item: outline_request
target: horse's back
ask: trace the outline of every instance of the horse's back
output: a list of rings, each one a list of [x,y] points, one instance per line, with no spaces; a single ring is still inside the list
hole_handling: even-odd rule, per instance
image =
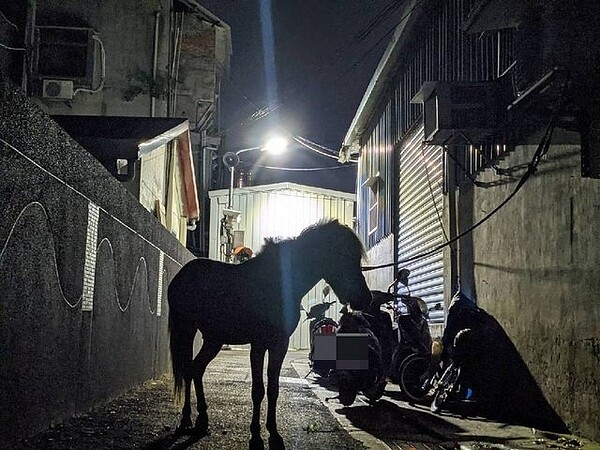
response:
[[[205,258],[197,258],[185,264],[172,280],[169,285],[168,291],[169,297],[169,304],[172,305],[183,300],[183,298],[190,296],[196,297],[203,294],[209,288],[215,288],[224,283],[227,278],[231,277],[230,273],[235,267],[233,265]]]
[[[237,286],[240,280],[244,278],[238,265],[229,264],[204,258],[198,258],[187,263],[177,274],[170,283],[168,290],[168,299],[170,314],[174,316],[174,320],[185,322],[194,327],[200,327],[205,321],[221,322],[227,314],[234,315],[244,304],[243,292]]]

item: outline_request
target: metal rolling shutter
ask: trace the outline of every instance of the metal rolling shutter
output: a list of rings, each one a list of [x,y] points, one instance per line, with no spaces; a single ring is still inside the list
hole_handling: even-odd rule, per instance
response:
[[[397,231],[398,243],[398,257],[399,261],[427,252],[445,242],[442,226],[443,202],[442,182],[443,178],[442,163],[442,147],[423,145],[424,131],[422,124],[417,130],[411,133],[400,143],[399,172],[398,227]],[[422,297],[430,308],[439,302],[443,307],[443,251],[440,250],[431,255],[399,266],[408,268],[411,272],[409,285],[412,295]],[[431,311],[430,318],[432,323],[443,323],[445,311]]]

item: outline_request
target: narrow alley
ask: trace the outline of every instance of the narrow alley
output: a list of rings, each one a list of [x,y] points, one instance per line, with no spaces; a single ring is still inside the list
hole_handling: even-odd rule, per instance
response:
[[[597,444],[571,435],[560,436],[525,427],[498,423],[480,418],[467,418],[448,414],[438,415],[430,413],[427,405],[412,405],[402,400],[397,386],[389,384],[385,396],[373,407],[360,398],[350,407],[344,407],[334,399],[335,393],[327,389],[322,381],[309,373],[306,351],[289,351],[282,369],[278,417],[279,427],[287,449],[399,449],[414,450],[469,449],[579,449],[590,450],[600,448]],[[251,414],[249,352],[239,348],[221,352],[209,367],[205,376],[206,396],[209,409],[210,435],[200,439],[190,436],[178,436],[176,430],[179,420],[179,408],[173,401],[171,379],[167,377],[152,381],[88,412],[52,426],[45,432],[21,442],[23,449],[65,450],[136,449],[156,450],[195,449],[244,449],[248,447],[250,418]],[[263,438],[267,441],[268,435],[263,426]],[[266,407],[263,402],[263,425]]]

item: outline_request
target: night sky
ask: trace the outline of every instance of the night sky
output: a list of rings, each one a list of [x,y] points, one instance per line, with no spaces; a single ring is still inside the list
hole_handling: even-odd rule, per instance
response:
[[[226,149],[233,150],[260,145],[268,134],[274,132],[305,137],[337,152],[380,58],[389,40],[398,16],[399,0],[271,0],[271,20],[264,23],[272,25],[274,56],[274,73],[266,71],[261,22],[261,1],[265,5],[268,0],[202,0],[202,4],[231,26],[233,50],[230,73],[224,84],[222,127],[226,132]],[[344,169],[302,173],[254,168],[253,179],[258,183],[289,181],[354,192],[356,168],[350,167]],[[262,156],[261,164],[272,166],[307,167],[340,166],[335,160],[323,157],[301,147],[292,146],[284,156]],[[242,160],[247,163],[253,163],[252,157],[259,156],[259,152],[244,153]],[[269,113],[260,119],[252,118],[253,114],[266,108]]]

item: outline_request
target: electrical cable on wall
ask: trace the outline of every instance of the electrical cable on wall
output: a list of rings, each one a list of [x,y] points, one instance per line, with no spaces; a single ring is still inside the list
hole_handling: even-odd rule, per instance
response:
[[[106,74],[106,56],[104,46],[101,40],[98,36],[94,35],[92,39],[99,44],[101,55],[101,77],[99,85],[95,88],[91,89],[85,88],[78,88],[73,92],[73,96],[79,92],[97,93],[103,90]]]
[[[429,171],[426,160],[425,153],[425,146],[421,146],[422,156],[423,160],[423,164],[425,171],[428,184],[429,191],[439,224],[443,234],[445,241],[447,242],[449,241],[439,209],[436,201],[430,176]]]
[[[8,19],[2,11],[0,11],[0,18],[1,18],[7,23],[14,28],[15,28],[16,31],[19,31],[19,29],[17,25]]]

